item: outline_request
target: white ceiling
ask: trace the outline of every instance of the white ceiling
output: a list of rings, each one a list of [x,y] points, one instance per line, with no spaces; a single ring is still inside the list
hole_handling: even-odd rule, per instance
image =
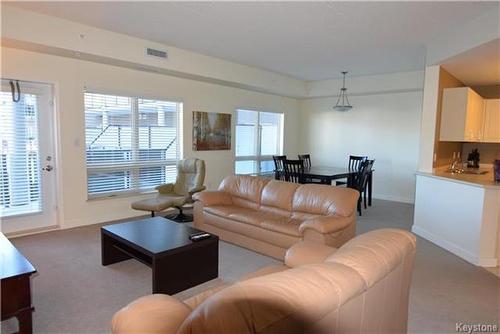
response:
[[[281,73],[305,80],[318,80],[338,77],[341,70],[349,70],[351,75],[366,75],[423,69],[425,62],[425,45],[442,32],[446,32],[490,10],[498,10],[499,2],[15,2],[16,6],[129,35],[163,43],[208,55]]]
[[[467,86],[479,86],[500,85],[500,38],[484,44],[448,59],[442,63],[443,68],[445,69]]]

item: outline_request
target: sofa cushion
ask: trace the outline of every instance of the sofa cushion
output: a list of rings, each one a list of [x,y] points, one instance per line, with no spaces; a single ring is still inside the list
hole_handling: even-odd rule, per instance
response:
[[[229,193],[233,198],[233,203],[239,206],[257,209],[260,205],[262,189],[269,181],[269,179],[244,175],[242,176],[237,176],[233,175],[225,178],[220,185],[218,189]]]
[[[276,214],[253,210],[248,209],[247,211],[242,211],[230,214],[229,217],[230,218],[243,223],[246,223],[258,226],[261,226],[262,223],[266,221],[280,221],[285,222],[289,221],[289,218],[284,216],[278,215]]]
[[[292,212],[292,214],[291,218],[294,219],[302,221],[310,220],[322,217],[325,217],[322,215],[318,214],[314,214],[302,212]]]
[[[301,222],[297,220],[283,219],[281,220],[265,220],[261,222],[261,227],[268,230],[292,236],[300,237],[301,235],[299,228]]]
[[[211,205],[213,206],[208,206],[204,207],[204,211],[221,217],[226,217],[226,218],[233,214],[248,215],[246,214],[256,213],[257,211],[247,208],[237,206],[233,205]]]
[[[282,210],[290,212],[292,209],[292,203],[294,195],[297,189],[301,185],[295,183],[280,181],[273,180],[266,184],[262,191],[261,205],[271,207],[277,208]]]
[[[171,207],[184,205],[187,199],[187,196],[181,195],[174,195],[176,194],[170,195],[160,194],[155,197],[141,200],[133,202],[131,206],[133,209],[137,210],[152,211],[159,212]]]
[[[261,205],[259,209],[260,212],[267,214],[275,215],[277,216],[291,218],[291,212],[277,208],[268,206],[265,206]]]
[[[260,226],[256,226],[248,223],[243,223],[228,217],[222,217],[206,212],[204,218],[204,223],[212,226],[248,237],[257,240],[269,243],[282,248],[288,248],[300,239],[299,237],[289,235],[265,229]]]
[[[215,205],[211,206],[204,207],[205,212],[207,212],[217,216],[231,219],[242,223],[251,224],[256,226],[260,226],[263,221],[281,221],[285,222],[289,221],[289,218],[274,214],[270,213],[267,213],[247,208],[233,205]]]
[[[221,205],[233,205],[231,196],[227,193],[222,191],[203,191],[193,194],[193,200],[202,202],[204,206]]]
[[[292,211],[297,212],[301,212],[310,214],[327,215],[332,215],[334,214],[345,217],[351,216],[354,212],[359,195],[357,191],[353,189],[340,187],[335,187],[328,185],[306,184],[300,186],[295,193],[292,206]]]

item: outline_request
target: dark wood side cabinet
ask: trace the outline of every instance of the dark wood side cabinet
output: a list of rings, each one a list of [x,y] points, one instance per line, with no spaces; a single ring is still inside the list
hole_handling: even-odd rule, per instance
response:
[[[28,260],[20,253],[4,235],[0,232],[0,270],[1,292],[1,321],[14,317],[18,318],[19,325],[19,334],[32,333],[32,313],[35,307],[32,306],[30,281],[31,275],[37,271]]]

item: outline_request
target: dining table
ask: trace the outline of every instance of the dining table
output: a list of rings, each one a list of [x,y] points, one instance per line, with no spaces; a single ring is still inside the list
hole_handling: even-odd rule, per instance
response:
[[[355,170],[351,170],[347,167],[341,167],[319,166],[312,166],[304,170],[304,177],[307,179],[313,179],[320,180],[322,184],[327,184],[331,185],[333,180],[346,179],[350,184],[351,179],[355,177],[358,172]],[[368,204],[370,207],[372,203],[373,181],[373,174],[374,170],[371,170],[368,176],[367,188]]]

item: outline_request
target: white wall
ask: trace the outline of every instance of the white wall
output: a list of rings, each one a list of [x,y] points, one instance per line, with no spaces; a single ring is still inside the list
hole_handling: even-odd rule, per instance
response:
[[[222,178],[234,172],[234,115],[232,144],[233,150],[227,151],[192,152],[192,111],[197,110],[213,112],[233,113],[236,108],[250,108],[285,113],[285,126],[284,151],[288,154],[297,154],[299,143],[299,117],[298,102],[294,99],[179,78],[56,56],[2,47],[2,77],[51,83],[55,86],[56,115],[58,120],[59,142],[57,161],[59,184],[59,223],[64,228],[130,217],[141,213],[130,209],[130,202],[141,196],[87,201],[86,185],[84,119],[83,91],[85,86],[113,92],[182,101],[184,105],[184,130],[183,147],[185,157],[197,157],[205,160],[207,167],[206,185],[210,188],[217,187]]]
[[[423,94],[422,118],[421,119],[419,159],[418,167],[419,171],[432,172],[434,161],[435,141],[437,117],[439,90],[440,66],[427,66],[425,72],[425,80]]]
[[[222,83],[229,86],[238,87],[288,96],[303,96],[305,83],[298,79],[285,75],[212,57],[162,44],[101,29],[59,18],[29,11],[2,3],[1,12],[1,22],[2,40],[4,45],[52,54],[85,59],[135,68],[140,68],[181,77],[194,78],[200,81]],[[144,54],[147,47],[168,51],[168,60],[155,59]]]
[[[374,175],[374,197],[384,199],[407,202],[414,202],[414,186],[418,157],[420,124],[422,104],[422,92],[418,90],[405,92],[387,92],[374,95],[365,95],[361,94],[349,97],[354,108],[348,112],[336,112],[331,109],[336,103],[337,97],[314,98],[301,101],[302,128],[304,132],[301,148],[303,152],[310,152],[315,165],[347,166],[349,155],[366,155],[376,160],[374,167],[376,171]]]

